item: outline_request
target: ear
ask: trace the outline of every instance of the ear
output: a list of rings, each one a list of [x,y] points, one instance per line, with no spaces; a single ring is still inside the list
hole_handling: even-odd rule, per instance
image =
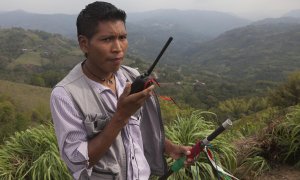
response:
[[[87,54],[88,52],[88,42],[89,44],[88,38],[82,35],[79,35],[78,38],[79,45],[81,50],[82,50],[84,54]]]

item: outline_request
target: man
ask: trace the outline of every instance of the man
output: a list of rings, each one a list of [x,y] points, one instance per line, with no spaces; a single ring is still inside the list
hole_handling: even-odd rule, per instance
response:
[[[53,88],[50,101],[52,114],[61,156],[75,179],[136,179],[149,179],[150,174],[163,175],[167,169],[164,154],[168,155],[175,159],[189,152],[187,147],[175,145],[164,137],[159,107],[156,97],[152,95],[153,85],[142,91],[134,94],[130,94],[130,84],[138,74],[137,70],[121,65],[128,46],[125,22],[126,16],[125,12],[106,2],[95,2],[88,5],[78,14],[77,23],[78,42],[87,59],[75,66],[67,76]]]

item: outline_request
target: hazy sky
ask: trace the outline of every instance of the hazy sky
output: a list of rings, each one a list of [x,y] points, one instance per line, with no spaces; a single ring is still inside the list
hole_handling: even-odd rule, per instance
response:
[[[111,3],[124,10],[128,12],[135,12],[151,10],[158,9],[189,9],[210,10],[234,13],[235,14],[244,17],[255,19],[263,17],[278,17],[291,10],[300,9],[300,0],[110,0]],[[47,14],[50,13],[78,14],[81,9],[85,7],[86,4],[93,2],[92,0],[0,0],[0,11],[9,11],[13,10],[20,9],[30,12],[43,13]]]

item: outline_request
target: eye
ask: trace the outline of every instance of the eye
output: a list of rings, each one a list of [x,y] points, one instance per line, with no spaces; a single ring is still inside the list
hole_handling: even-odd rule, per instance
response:
[[[108,37],[106,38],[100,39],[105,42],[109,42],[112,41],[113,38],[112,37]]]
[[[127,35],[122,35],[118,38],[121,40],[126,40],[127,39]]]

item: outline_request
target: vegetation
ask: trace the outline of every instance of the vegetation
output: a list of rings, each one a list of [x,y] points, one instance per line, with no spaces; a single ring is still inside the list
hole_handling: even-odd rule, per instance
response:
[[[41,180],[39,179],[48,180],[58,179],[65,180],[71,180],[72,178],[69,174],[66,166],[60,158],[56,141],[56,137],[54,133],[53,125],[48,125],[44,126],[42,125],[36,128],[30,129],[25,131],[17,132],[5,142],[5,144],[1,146],[0,153],[0,179],[11,180],[17,179],[22,180],[30,179],[35,180]]]
[[[31,126],[35,126],[35,125],[50,121],[50,111],[49,106],[50,90],[45,88],[16,83],[0,80],[0,124],[1,122],[0,131],[0,145],[4,140],[5,138],[12,134],[16,131],[24,130]]]
[[[269,99],[270,103],[274,106],[278,106],[285,107],[297,105],[300,101],[300,72],[298,71],[293,73],[288,77],[288,78],[287,82],[284,83],[279,86],[278,88],[271,91],[270,91],[269,95]]]
[[[300,167],[300,106],[298,105],[299,106],[292,107],[290,111],[281,123],[274,127],[274,131],[270,134],[270,137],[276,145],[278,150],[279,150],[278,155],[278,159],[282,162],[291,164]]]
[[[155,70],[162,88],[156,88],[158,95],[170,96],[175,100],[177,105],[170,102],[161,100],[162,114],[165,120],[166,135],[175,143],[187,145],[193,145],[196,141],[205,137],[219,124],[228,117],[234,121],[234,127],[214,140],[211,147],[215,154],[216,159],[224,168],[240,178],[257,177],[279,165],[284,164],[291,166],[300,167],[300,106],[299,102],[300,94],[300,71],[294,72],[299,65],[299,24],[292,24],[263,22],[245,27],[233,30],[223,34],[214,40],[200,45],[195,44],[195,50],[190,52],[191,57],[184,57],[180,66],[161,63]],[[50,120],[49,99],[51,89],[44,87],[52,87],[77,63],[81,61],[83,57],[75,42],[64,38],[60,35],[18,28],[0,29],[0,74],[1,78],[9,81],[0,80],[0,149],[0,179],[71,179],[64,164],[59,158],[55,136],[52,126],[47,124]],[[203,153],[196,159],[196,163],[192,167],[183,169],[171,177],[174,179],[210,179],[217,178]],[[126,56],[126,64],[138,68],[143,73],[150,64],[132,54]],[[46,122],[47,125],[35,127]],[[169,158],[168,163],[173,163]]]
[[[212,132],[216,127],[212,122],[205,118],[207,114],[212,115],[212,114],[208,112],[204,112],[194,111],[188,116],[178,116],[177,119],[173,120],[172,123],[165,127],[165,132],[167,137],[175,143],[189,146],[193,146],[198,140],[202,140]],[[230,135],[227,133],[223,134],[212,142],[213,146],[211,148],[215,153],[216,162],[221,163],[227,170],[231,171],[236,168],[236,160],[235,151],[234,147],[230,143],[231,139]],[[183,169],[169,178],[174,179],[185,179],[194,177],[198,177],[201,179],[217,179],[212,168],[204,154],[203,153],[195,160],[195,164],[191,168]],[[171,164],[174,162],[169,159],[169,163]]]
[[[53,87],[66,73],[74,65],[81,60],[82,56],[75,41],[69,40],[57,34],[52,34],[41,31],[33,30],[25,30],[21,28],[14,28],[10,29],[0,29],[0,71],[1,79],[4,79],[19,82],[24,82],[30,84],[49,87]]]

